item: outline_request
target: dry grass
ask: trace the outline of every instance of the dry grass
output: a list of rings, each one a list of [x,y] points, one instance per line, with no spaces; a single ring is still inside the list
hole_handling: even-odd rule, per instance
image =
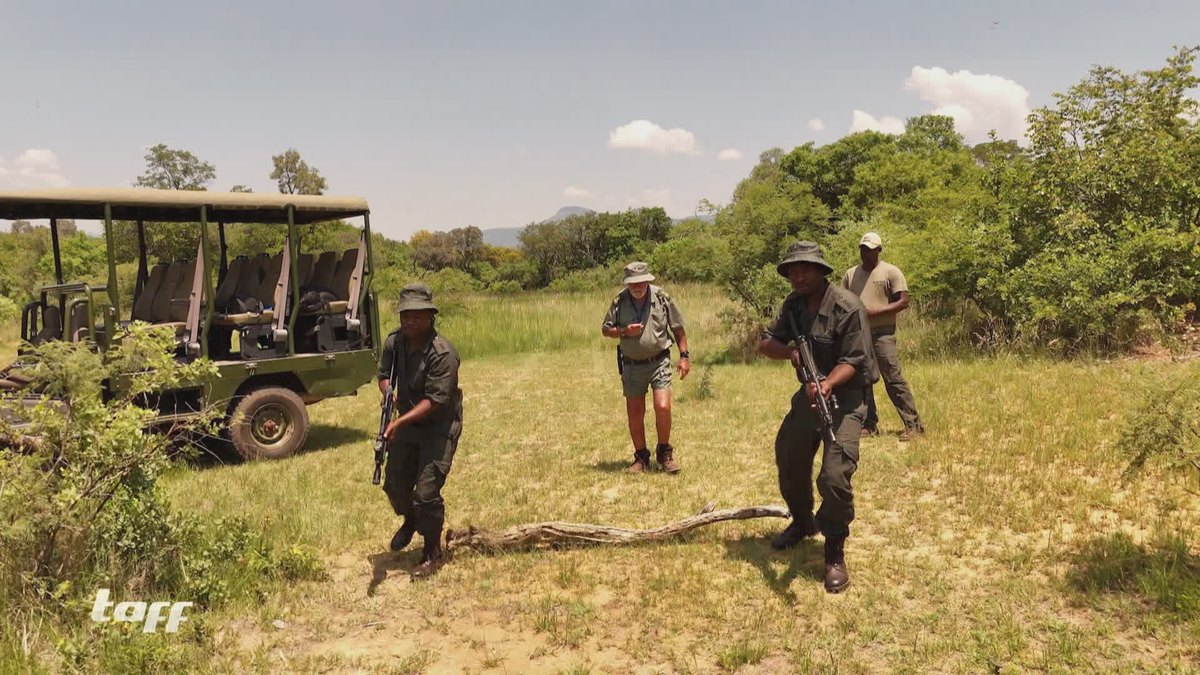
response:
[[[839,597],[823,593],[820,542],[808,542],[789,554],[772,553],[767,540],[783,523],[755,521],[715,525],[668,544],[488,555],[461,553],[432,583],[409,583],[418,552],[391,555],[386,546],[397,524],[384,495],[370,484],[378,394],[370,384],[358,396],[314,405],[308,452],[285,461],[231,466],[177,467],[166,479],[174,504],[203,514],[248,516],[280,540],[317,546],[331,578],[211,613],[187,637],[207,656],[180,672],[325,673],[837,673],[1200,672],[1200,503],[1180,477],[1158,474],[1125,486],[1119,479],[1128,459],[1113,446],[1119,429],[1148,383],[1183,368],[1200,377],[1200,363],[962,359],[905,362],[930,434],[909,444],[896,441],[900,423],[879,390],[885,435],[865,441],[856,485],[858,516],[847,551],[854,586]],[[493,528],[552,519],[648,528],[693,513],[710,498],[725,506],[779,503],[771,443],[796,381],[782,364],[710,365],[675,386],[675,442],[684,473],[624,474],[630,451],[611,343],[597,335],[611,291],[580,295],[445,298],[440,328],[464,355],[465,431],[445,493],[451,527],[473,524]],[[717,313],[726,301],[711,287],[670,288],[688,317],[693,351],[701,360],[723,347]],[[939,354],[936,326],[918,324],[911,340],[924,355]]]
[[[212,621],[240,634],[243,648],[264,646],[288,660],[333,654],[382,667],[432,648],[424,672],[837,672],[1195,672],[1200,653],[1200,617],[1157,605],[1153,595],[1087,583],[1112,573],[1101,566],[1115,533],[1125,533],[1138,551],[1177,531],[1196,541],[1198,501],[1173,483],[1145,480],[1123,487],[1118,478],[1126,460],[1111,447],[1128,396],[1167,365],[990,361],[912,364],[907,368],[931,434],[908,445],[895,440],[899,422],[888,407],[882,424],[893,433],[865,442],[857,477],[859,513],[847,551],[855,585],[840,597],[822,592],[820,543],[812,541],[787,556],[771,552],[767,538],[782,524],[763,521],[718,525],[668,545],[493,555],[461,554],[432,584],[411,585],[404,572],[416,564],[415,551],[393,557],[385,548],[396,523],[382,494],[369,483],[375,393],[315,406],[311,452],[284,462],[178,471],[171,480],[175,501],[214,515],[233,512],[264,520],[283,539],[316,544],[332,567],[333,582],[302,586],[255,609],[231,608]],[[795,383],[779,364],[713,366],[710,398],[698,397],[700,377],[676,385],[675,440],[685,472],[675,477],[656,472],[634,478],[620,472],[630,455],[617,379],[607,350],[476,358],[463,368],[467,426],[446,491],[450,524],[495,527],[551,519],[650,527],[693,512],[711,498],[723,505],[778,503],[771,447],[773,435]],[[282,616],[297,629],[271,632],[270,620]]]

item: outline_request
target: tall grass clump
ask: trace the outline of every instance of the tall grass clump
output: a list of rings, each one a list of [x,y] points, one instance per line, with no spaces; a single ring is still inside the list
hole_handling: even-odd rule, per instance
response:
[[[595,351],[615,348],[615,342],[603,336],[600,329],[604,315],[621,287],[615,286],[584,291],[499,294],[481,293],[435,294],[435,302],[440,308],[436,328],[451,341],[464,359],[509,354],[582,350]],[[694,361],[723,347],[724,336],[717,313],[729,302],[718,286],[703,284],[680,284],[663,286],[683,312]],[[386,308],[381,307],[383,332],[390,332],[398,326],[398,318],[393,304]]]

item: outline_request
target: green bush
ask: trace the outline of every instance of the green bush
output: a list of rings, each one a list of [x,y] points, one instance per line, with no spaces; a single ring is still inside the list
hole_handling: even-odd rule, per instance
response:
[[[600,288],[614,288],[620,286],[623,275],[624,263],[615,263],[606,267],[594,267],[589,269],[573,272],[551,282],[547,289],[552,292],[563,292],[567,293],[591,291]]]
[[[237,598],[261,595],[270,583],[323,577],[320,561],[301,545],[278,550],[260,529],[236,518],[207,523],[172,509],[157,481],[175,455],[195,452],[191,442],[199,436],[213,436],[219,411],[212,410],[166,431],[149,431],[154,413],[135,404],[143,395],[216,374],[214,365],[204,359],[185,364],[175,361],[173,331],[135,323],[122,343],[102,355],[79,343],[51,342],[36,349],[31,391],[42,391],[44,398],[31,412],[12,405],[7,413],[25,418],[32,427],[19,433],[10,427],[0,428],[0,529],[0,625],[0,662],[13,663],[19,629],[51,620],[64,638],[59,651],[67,669],[82,672],[110,671],[106,664],[145,657],[158,664],[155,642],[112,643],[112,636],[85,619],[97,588],[111,588],[116,600],[166,597],[194,602],[198,609],[213,607]],[[129,392],[103,400],[101,381],[118,378],[129,381]],[[44,651],[44,645],[30,645],[34,652]]]
[[[511,294],[523,291],[521,284],[514,280],[505,280],[503,281],[497,281],[491,284],[488,288],[489,292],[497,294]]]
[[[731,263],[730,247],[726,240],[711,236],[699,236],[673,239],[657,246],[650,258],[649,263],[654,274],[666,280],[681,282],[713,282],[724,278]]]
[[[447,268],[426,275],[423,280],[436,294],[447,295],[459,295],[481,290],[481,284],[467,273],[454,268]]]
[[[12,300],[4,296],[0,296],[0,323],[7,324],[20,320],[21,312],[22,307]]]

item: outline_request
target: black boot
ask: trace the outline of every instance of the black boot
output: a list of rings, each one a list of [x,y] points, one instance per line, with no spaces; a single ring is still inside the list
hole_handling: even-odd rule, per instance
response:
[[[441,545],[440,539],[441,535],[440,530],[436,535],[424,536],[424,550],[420,564],[411,572],[412,579],[426,579],[436,574],[447,561],[447,555]]]
[[[845,538],[830,538],[825,540],[825,574],[824,583],[827,593],[839,593],[846,589],[850,582],[844,556],[844,546]]]
[[[644,449],[635,450],[633,463],[626,470],[631,473],[638,473],[646,471],[650,465],[650,454],[648,450]]]
[[[400,551],[407,547],[412,541],[415,531],[415,527],[409,517],[406,517],[402,525],[393,536],[390,545],[392,551]]]
[[[805,538],[815,535],[818,531],[811,512],[792,517],[792,523],[775,537],[772,541],[772,547],[776,550],[785,550],[793,547]]]

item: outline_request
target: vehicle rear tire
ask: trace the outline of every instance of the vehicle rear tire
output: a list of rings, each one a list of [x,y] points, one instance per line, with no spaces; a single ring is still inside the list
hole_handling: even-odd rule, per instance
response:
[[[230,435],[233,447],[239,456],[248,461],[260,459],[281,459],[289,456],[303,447],[308,435],[310,423],[306,406],[298,394],[288,389],[280,387],[267,387],[251,391],[240,399],[234,407],[230,422]]]

